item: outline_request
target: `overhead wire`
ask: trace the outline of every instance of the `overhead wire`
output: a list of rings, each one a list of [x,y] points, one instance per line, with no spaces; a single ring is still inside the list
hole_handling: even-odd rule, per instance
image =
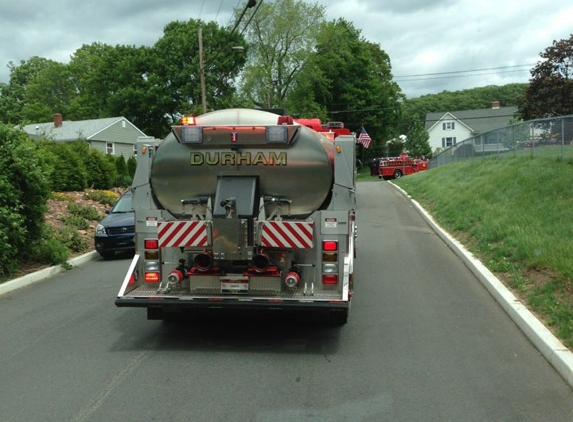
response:
[[[487,68],[442,72],[420,74],[404,75],[394,76],[394,80],[401,82],[407,82],[440,79],[466,77],[481,76],[495,74],[528,71],[536,64],[521,64],[519,65],[503,66]]]

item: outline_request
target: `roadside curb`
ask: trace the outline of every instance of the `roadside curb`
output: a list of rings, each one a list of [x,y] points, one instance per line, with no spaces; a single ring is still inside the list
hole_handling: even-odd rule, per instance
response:
[[[422,216],[443,241],[450,247],[474,274],[514,322],[545,358],[571,387],[573,387],[573,353],[561,343],[546,326],[541,323],[537,318],[505,285],[470,252],[466,250],[464,246],[443,229],[424,208],[400,187],[390,182],[398,190],[407,197]]]
[[[32,273],[26,275],[10,281],[0,284],[0,296],[18,289],[32,284],[49,278],[65,270],[61,265],[57,265]],[[68,260],[68,263],[73,267],[75,267],[83,264],[98,257],[99,255],[95,250]]]

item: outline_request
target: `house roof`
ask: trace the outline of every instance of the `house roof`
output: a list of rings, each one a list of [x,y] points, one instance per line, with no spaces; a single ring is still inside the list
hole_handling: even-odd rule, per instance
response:
[[[77,121],[62,121],[61,126],[57,127],[53,121],[48,123],[35,123],[24,126],[23,129],[28,135],[38,137],[42,136],[57,141],[70,141],[80,139],[85,139],[90,140],[95,138],[99,133],[120,121],[124,121],[138,131],[144,136],[146,135],[124,117],[113,117],[107,118]]]
[[[445,120],[455,120],[460,122],[470,129],[475,134],[481,133],[507,126],[517,110],[517,107],[513,106],[509,107],[505,107],[482,109],[445,112],[427,113],[425,123],[425,129],[429,131],[436,125]]]

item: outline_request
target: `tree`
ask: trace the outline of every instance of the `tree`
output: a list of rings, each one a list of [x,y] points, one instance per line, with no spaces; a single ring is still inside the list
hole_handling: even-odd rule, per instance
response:
[[[248,62],[241,75],[240,84],[240,93],[244,104],[265,108],[275,107],[282,108],[287,107],[289,97],[300,81],[299,74],[312,54],[320,26],[324,19],[324,6],[313,5],[301,0],[284,0],[279,2],[265,3],[260,2],[258,7],[253,11],[251,16],[240,25],[241,30],[249,44],[249,53]],[[235,16],[239,18],[239,9]]]
[[[10,82],[7,84],[0,84],[0,121],[7,124],[15,125],[23,122],[22,109],[26,103],[25,97],[28,84],[32,82],[42,70],[58,62],[35,56],[26,61],[21,61],[19,67],[11,61],[8,66],[10,70]]]
[[[70,77],[67,65],[56,62],[48,62],[28,83],[25,90],[24,103],[21,113],[23,121],[38,122],[46,122],[51,120],[56,112],[67,116],[70,104],[73,97],[77,95],[77,91]]]
[[[573,114],[573,33],[569,38],[556,41],[539,55],[542,59],[531,71],[530,83],[519,105],[519,113],[524,120]]]
[[[150,88],[162,113],[168,117],[170,123],[178,121],[181,115],[191,113],[202,114],[201,87],[200,80],[201,68],[199,54],[199,30],[201,26],[206,86],[207,106],[209,110],[232,106],[235,93],[234,82],[246,60],[242,52],[233,49],[230,47],[245,44],[243,37],[219,26],[214,22],[205,23],[199,20],[192,19],[186,22],[174,21],[165,26],[163,37],[154,44],[151,54],[151,66],[149,76]]]
[[[347,127],[357,132],[364,127],[373,140],[370,148],[365,151],[366,159],[381,155],[384,141],[396,135],[396,125],[400,116],[399,105],[402,95],[399,88],[392,80],[390,60],[388,56],[378,45],[366,41],[352,24],[342,19],[321,25],[317,38],[316,50],[309,58],[304,70],[301,74],[293,98],[305,98],[304,103],[293,104],[293,109],[302,114],[308,103],[314,109],[324,109],[329,120],[343,121]]]
[[[423,124],[419,118],[416,115],[410,126],[407,134],[407,138],[404,145],[410,156],[418,157],[423,156],[427,158],[431,158],[432,152],[429,142],[429,133],[425,129]]]

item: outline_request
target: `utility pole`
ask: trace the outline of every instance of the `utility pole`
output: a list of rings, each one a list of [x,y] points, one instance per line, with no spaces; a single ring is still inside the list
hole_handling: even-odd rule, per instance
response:
[[[205,72],[203,54],[203,48],[202,29],[200,26],[198,30],[199,46],[199,51],[200,73],[200,77],[201,93],[203,113],[204,115],[206,112],[206,95],[205,76]]]

